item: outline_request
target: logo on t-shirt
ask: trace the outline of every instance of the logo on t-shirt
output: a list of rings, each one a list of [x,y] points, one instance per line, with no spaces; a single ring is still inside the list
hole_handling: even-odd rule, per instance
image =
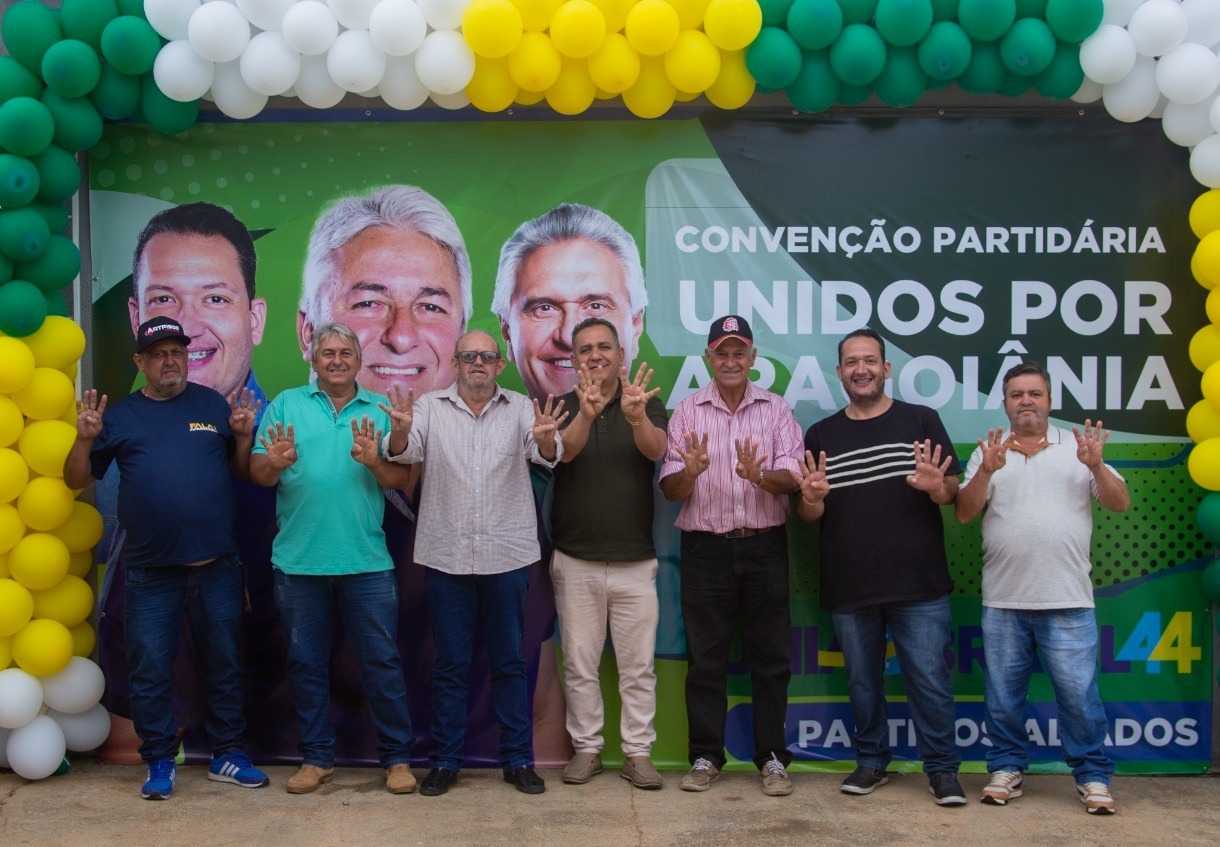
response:
[[[198,431],[204,431],[216,433],[218,432],[217,427],[214,425],[209,423],[189,422],[189,431],[193,432]]]

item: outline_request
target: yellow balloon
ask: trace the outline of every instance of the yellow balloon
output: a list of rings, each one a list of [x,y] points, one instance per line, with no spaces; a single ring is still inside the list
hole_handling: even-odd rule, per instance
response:
[[[622,94],[624,103],[631,112],[640,118],[654,118],[662,116],[672,107],[676,94],[676,89],[665,74],[663,60],[659,57],[650,57],[646,56],[641,58],[641,69],[637,82]]]
[[[35,618],[55,620],[67,627],[71,627],[88,619],[93,607],[94,595],[92,588],[81,578],[67,575],[60,582],[48,589],[32,592]]]
[[[731,51],[744,50],[758,35],[762,26],[762,9],[756,0],[710,0],[704,12],[703,28],[708,37],[722,50]]]
[[[1205,289],[1213,291],[1216,287],[1215,283],[1206,280],[1199,268],[1198,259],[1197,254],[1193,254],[1191,260],[1190,265],[1191,273],[1195,280]]]
[[[675,88],[675,102],[679,102],[683,103],[692,101],[699,97],[702,92],[692,92],[684,91],[679,88]]]
[[[541,32],[547,29],[554,14],[564,0],[511,0],[519,11],[523,22],[524,29],[528,32]]]
[[[34,356],[36,366],[64,370],[73,365],[82,356],[85,349],[85,336],[83,330],[74,322],[68,318],[56,315],[48,315],[41,327],[29,336],[25,336],[22,340],[30,349]]]
[[[11,637],[0,637],[0,671],[8,668],[12,663],[12,658]]]
[[[15,546],[25,533],[26,527],[14,505],[4,503],[0,508],[0,552],[7,553]]]
[[[96,645],[96,635],[94,627],[87,621],[68,628],[73,640],[73,655],[85,658],[90,658]]]
[[[664,65],[667,76],[678,90],[685,92],[701,93],[714,83],[720,73],[721,59],[719,50],[704,33],[694,30],[683,30],[679,35],[674,45],[664,56]]]
[[[18,441],[18,450],[31,469],[44,476],[62,477],[64,463],[76,438],[76,429],[61,419],[33,421],[25,428]]]
[[[462,16],[462,34],[475,55],[490,58],[504,57],[517,45],[523,32],[523,22],[521,12],[508,0],[472,0]]]
[[[534,105],[540,103],[544,98],[545,92],[541,91],[535,92],[527,91],[522,88],[518,88],[518,92],[515,98],[515,103],[526,106]]]
[[[605,22],[607,34],[617,33],[623,29],[628,13],[635,4],[635,0],[591,0],[603,14]]]
[[[1212,189],[1197,197],[1192,204],[1189,214],[1189,220],[1192,231],[1200,239],[1212,232],[1220,230],[1220,189]]]
[[[0,396],[0,447],[7,447],[17,442],[25,425],[24,417],[15,403],[8,396]]]
[[[1201,383],[1203,397],[1214,406],[1220,409],[1220,359],[1210,365],[1204,370]]]
[[[569,0],[556,11],[550,25],[550,34],[555,46],[561,54],[570,58],[585,58],[592,54],[601,44],[607,33],[605,16],[599,8],[588,0]]]
[[[9,564],[13,579],[32,591],[44,590],[50,588],[67,576],[70,557],[70,553],[61,540],[49,534],[37,532],[25,536],[14,546],[9,555]]]
[[[526,32],[518,45],[508,56],[508,66],[511,77],[522,89],[535,92],[543,92],[553,84],[558,77],[561,67],[561,56],[548,36],[539,32]]]
[[[1206,489],[1213,491],[1220,490],[1220,438],[1209,438],[1195,445],[1188,458],[1188,468],[1190,476],[1197,484]]]
[[[681,30],[695,30],[702,24],[708,0],[667,0],[675,9],[678,14]]]
[[[588,60],[588,69],[591,78],[598,87],[612,95],[623,92],[634,84],[639,75],[640,57],[624,35],[615,33],[607,36],[599,48]]]
[[[17,499],[17,507],[19,515],[27,527],[40,531],[48,531],[58,527],[71,517],[75,493],[64,484],[62,479],[54,477],[39,477],[30,481]]]
[[[598,87],[595,94],[596,99],[601,100],[610,100],[615,99],[618,95],[617,93],[608,91]]]
[[[484,112],[499,112],[509,108],[520,89],[509,73],[507,58],[491,59],[476,55],[475,71],[465,90],[473,106]]]
[[[92,570],[94,564],[92,550],[70,553],[69,566],[68,574],[85,579]]]
[[[721,68],[716,80],[705,92],[709,100],[719,108],[727,110],[741,108],[747,104],[755,92],[756,84],[754,79],[747,69],[745,58],[745,50],[721,51]]]
[[[63,372],[52,368],[36,367],[28,384],[19,391],[12,392],[11,397],[26,417],[41,420],[58,419],[75,400],[73,383]]]
[[[0,553],[0,579],[9,578],[11,577],[11,573],[9,569],[8,560],[8,552]]]
[[[9,448],[0,448],[0,503],[9,503],[18,497],[27,486],[29,481],[29,466],[18,452]]]
[[[1209,292],[1205,302],[1205,309],[1208,319],[1215,324],[1220,324],[1220,293],[1220,289],[1214,288]]]
[[[82,501],[74,501],[71,514],[67,521],[52,531],[54,535],[64,542],[70,553],[88,552],[100,541],[103,531],[103,519],[95,507]]]
[[[624,29],[625,34],[632,47],[643,56],[660,56],[672,47],[678,38],[680,27],[678,12],[664,0],[639,0],[628,14]]]
[[[1198,330],[1192,337],[1189,343],[1188,350],[1189,357],[1193,365],[1201,372],[1205,371],[1210,365],[1220,359],[1220,328],[1213,324],[1209,324]]]
[[[32,616],[34,608],[32,594],[26,587],[12,579],[0,579],[0,636],[9,636],[17,632],[27,624]]]
[[[1211,289],[1220,283],[1220,231],[1215,231],[1206,235],[1201,239],[1194,252],[1192,260],[1192,269],[1200,283]]]
[[[66,667],[73,655],[73,640],[71,634],[63,624],[49,619],[34,619],[12,637],[13,658],[18,667],[35,676],[48,676],[58,673]]]
[[[1188,412],[1186,418],[1186,427],[1189,437],[1196,443],[1215,437],[1220,437],[1220,409],[1207,400],[1200,400],[1194,404]]]
[[[32,378],[36,366],[34,356],[29,347],[19,339],[4,336],[0,338],[0,393],[9,394],[23,389]]]
[[[564,58],[560,74],[556,81],[545,93],[546,100],[553,110],[561,114],[576,115],[582,113],[592,105],[596,91],[596,86],[588,75],[587,62],[578,59]]]

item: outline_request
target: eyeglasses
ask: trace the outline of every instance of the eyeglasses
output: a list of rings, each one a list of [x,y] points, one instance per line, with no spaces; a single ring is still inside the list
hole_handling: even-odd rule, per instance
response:
[[[501,358],[501,354],[497,351],[463,351],[457,353],[456,356],[460,361],[466,364],[473,364],[476,360],[480,360],[485,364],[490,364],[496,362]]]

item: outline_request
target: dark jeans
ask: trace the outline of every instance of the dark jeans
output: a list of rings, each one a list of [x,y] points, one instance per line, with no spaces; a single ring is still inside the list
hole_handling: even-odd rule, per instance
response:
[[[236,556],[225,556],[204,565],[128,568],[126,574],[126,644],[130,666],[131,709],[134,727],[142,742],[138,750],[145,761],[175,757],[179,747],[172,695],[172,668],[178,651],[181,618],[185,610],[195,648],[202,687],[204,710],[203,726],[214,756],[244,747],[245,726],[240,641],[243,595],[242,567]]]
[[[763,534],[741,539],[724,539],[707,533],[681,532],[681,604],[686,636],[688,668],[685,685],[690,762],[703,757],[721,768],[725,762],[724,740],[727,709],[727,676],[735,619],[741,613],[745,656],[751,679],[754,762],[760,769],[774,755],[786,766],[793,758],[786,745],[785,730],[791,647],[787,537],[783,526]]]
[[[437,655],[433,676],[432,760],[435,766],[455,772],[463,767],[467,722],[469,675],[475,629],[481,620],[490,669],[493,704],[500,727],[500,740],[497,751],[502,768],[509,770],[532,764],[532,711],[526,680],[526,664],[522,655],[525,601],[529,569],[524,567],[503,573],[486,575],[452,575],[427,567],[425,581]]]
[[[330,717],[330,667],[333,611],[337,607],[350,645],[360,670],[362,684],[379,740],[377,752],[382,767],[409,762],[413,735],[400,656],[397,646],[398,594],[394,570],[345,575],[323,576],[290,575],[275,570],[275,596],[288,645],[289,672],[300,734],[303,763],[325,768],[334,767],[335,736]]]

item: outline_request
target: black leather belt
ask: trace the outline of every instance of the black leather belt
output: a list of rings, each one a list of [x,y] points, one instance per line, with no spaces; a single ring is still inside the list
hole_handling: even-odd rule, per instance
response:
[[[767,533],[777,528],[773,526],[771,527],[759,528],[741,527],[722,533],[706,533],[719,538],[732,539],[740,539],[747,538]]]

